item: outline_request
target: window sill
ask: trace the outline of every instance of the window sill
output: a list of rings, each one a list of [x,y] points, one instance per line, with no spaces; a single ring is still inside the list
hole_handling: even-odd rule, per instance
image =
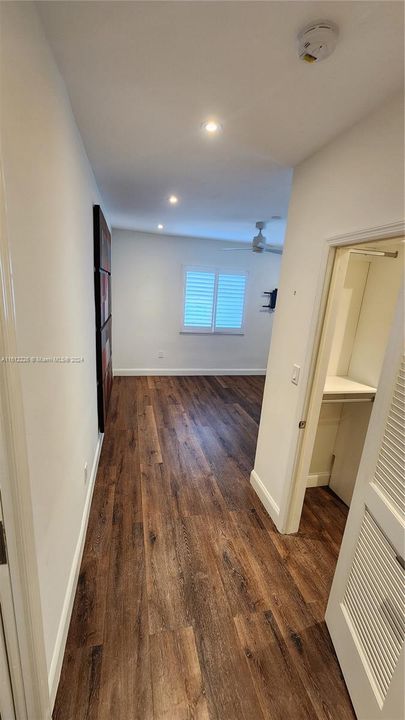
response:
[[[231,331],[213,331],[215,332],[210,331],[190,330],[181,330],[179,334],[182,335],[202,335],[209,336],[220,335],[225,336],[223,335],[232,336],[234,335],[239,336],[243,336],[245,333],[239,330],[235,331],[229,330]]]

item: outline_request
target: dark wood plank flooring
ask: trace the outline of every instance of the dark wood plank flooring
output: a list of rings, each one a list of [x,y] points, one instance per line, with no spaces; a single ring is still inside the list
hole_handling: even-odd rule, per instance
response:
[[[345,506],[324,488],[308,490],[299,534],[281,537],[248,482],[253,464],[263,388],[263,377],[164,377],[160,378],[116,378],[93,500],[87,536],[53,720],[351,720],[355,717],[323,618],[347,514]]]

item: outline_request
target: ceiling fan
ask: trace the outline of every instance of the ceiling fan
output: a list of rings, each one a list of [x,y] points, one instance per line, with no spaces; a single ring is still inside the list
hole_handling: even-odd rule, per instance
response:
[[[259,231],[258,234],[253,237],[251,247],[243,247],[223,248],[224,251],[252,251],[256,253],[268,252],[282,255],[283,249],[281,245],[267,244],[265,236],[261,233],[267,224],[263,221],[256,221],[256,227]]]

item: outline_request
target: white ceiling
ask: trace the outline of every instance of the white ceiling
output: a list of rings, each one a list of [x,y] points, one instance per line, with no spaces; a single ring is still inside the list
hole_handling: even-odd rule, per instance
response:
[[[270,1],[186,2],[38,2],[38,7],[68,89],[76,119],[103,198],[105,208],[113,226],[153,231],[161,221],[167,233],[250,241],[256,221],[280,214],[284,220],[273,223],[266,234],[270,242],[282,242],[291,182],[291,168],[397,91],[403,81],[403,3],[355,0],[351,2]],[[295,37],[304,24],[315,19],[332,19],[340,27],[340,40],[332,57],[317,65],[307,65],[296,58]],[[224,130],[219,137],[205,137],[200,128],[201,122],[212,115],[220,119]],[[177,193],[182,201],[174,208],[166,203],[169,193]]]

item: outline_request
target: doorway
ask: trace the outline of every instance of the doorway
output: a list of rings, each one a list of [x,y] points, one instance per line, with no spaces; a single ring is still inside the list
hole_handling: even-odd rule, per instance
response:
[[[312,386],[309,393],[307,421],[296,463],[295,482],[289,509],[289,525],[299,527],[304,498],[309,487],[324,486],[350,508],[351,500],[376,393],[402,279],[404,238],[396,238],[338,248],[335,255],[323,322],[319,335],[319,342],[313,363],[314,371]]]

